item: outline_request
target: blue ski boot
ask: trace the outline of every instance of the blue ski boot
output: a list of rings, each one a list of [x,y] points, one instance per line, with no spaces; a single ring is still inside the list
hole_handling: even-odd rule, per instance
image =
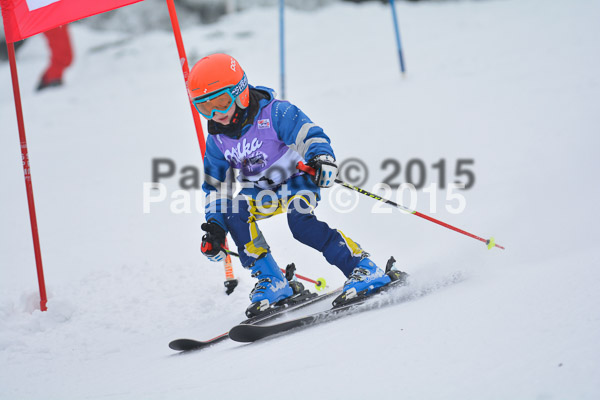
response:
[[[334,307],[340,306],[357,299],[367,296],[377,289],[388,284],[393,280],[389,273],[385,272],[369,259],[369,255],[365,252],[359,264],[354,269],[346,281],[343,288],[342,294],[337,297],[333,302]]]
[[[293,291],[287,280],[284,276],[270,253],[266,253],[263,257],[259,258],[250,268],[252,272],[252,276],[259,279],[254,288],[250,294],[251,305],[246,309],[246,315],[250,318],[260,314],[266,310],[272,305],[293,295]]]

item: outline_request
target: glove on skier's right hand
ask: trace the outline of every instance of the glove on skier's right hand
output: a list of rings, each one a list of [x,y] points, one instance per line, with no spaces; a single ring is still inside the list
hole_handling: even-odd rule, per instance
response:
[[[221,226],[214,222],[209,222],[201,224],[201,229],[207,232],[202,238],[202,242],[201,249],[203,254],[211,261],[216,262],[221,261],[227,256],[223,248],[226,237],[226,232]]]

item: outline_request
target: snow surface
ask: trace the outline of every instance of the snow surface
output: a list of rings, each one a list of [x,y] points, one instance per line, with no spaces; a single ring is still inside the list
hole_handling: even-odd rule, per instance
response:
[[[494,236],[507,250],[487,250],[483,244],[408,214],[372,214],[374,202],[364,197],[352,213],[338,213],[327,200],[319,206],[318,215],[360,242],[382,266],[392,253],[412,278],[412,285],[398,295],[407,302],[246,346],[230,341],[190,355],[175,355],[166,343],[181,336],[207,340],[242,320],[253,279],[234,261],[240,285],[230,297],[224,295],[222,266],[207,262],[199,252],[203,212],[181,212],[181,202],[151,203],[151,213],[143,214],[143,182],[150,182],[152,158],[173,158],[178,168],[202,165],[173,38],[163,31],[130,37],[123,33],[91,31],[83,25],[72,26],[76,57],[63,88],[35,94],[34,88],[48,57],[43,38],[31,38],[17,56],[49,301],[47,313],[38,311],[39,299],[8,64],[0,64],[0,170],[2,186],[0,217],[0,399],[238,399],[242,398],[517,399],[596,399],[600,397],[600,298],[598,186],[600,63],[600,2],[588,0],[500,0],[398,3],[408,74],[400,77],[389,8],[381,4],[336,4],[315,12],[287,12],[287,96],[330,134],[339,160],[360,156],[370,168],[367,190],[391,173],[380,166],[387,157],[399,160],[404,168],[413,157],[425,161],[428,185],[438,179],[432,164],[445,158],[448,183],[453,181],[457,159],[474,159],[475,186],[462,192],[468,204],[461,214],[448,213],[447,190],[438,190],[435,217],[484,237]],[[279,88],[277,8],[257,8],[182,32],[191,63],[213,51],[228,51],[240,60],[252,83]],[[331,288],[343,284],[343,276],[317,253],[294,241],[282,216],[261,224],[279,263],[296,262],[300,275],[326,278]],[[420,190],[416,209],[430,214],[429,195]],[[179,187],[180,174],[164,181],[171,196]]]

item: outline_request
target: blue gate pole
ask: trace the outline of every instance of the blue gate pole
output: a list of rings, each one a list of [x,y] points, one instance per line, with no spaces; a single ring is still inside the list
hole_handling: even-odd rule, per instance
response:
[[[394,0],[390,0],[391,9],[392,13],[395,31],[396,35],[396,39],[399,57],[400,64],[400,68],[403,75],[405,72],[405,67],[404,60],[401,43],[400,37],[399,26],[396,13],[395,2]]]
[[[285,55],[284,32],[284,14],[285,0],[280,0],[279,2],[280,8],[279,6],[280,22],[280,79],[281,99],[285,99]]]

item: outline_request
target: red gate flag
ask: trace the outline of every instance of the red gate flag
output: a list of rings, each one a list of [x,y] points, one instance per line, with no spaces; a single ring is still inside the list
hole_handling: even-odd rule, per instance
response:
[[[7,42],[12,43],[68,23],[77,20],[138,2],[143,0],[0,0]]]

